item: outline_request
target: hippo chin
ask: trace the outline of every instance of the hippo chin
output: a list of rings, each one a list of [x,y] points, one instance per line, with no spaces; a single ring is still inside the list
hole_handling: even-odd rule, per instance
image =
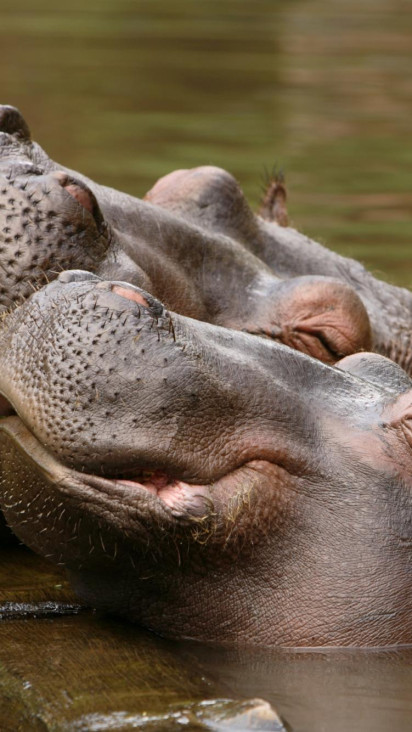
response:
[[[26,545],[68,569],[76,591],[84,601],[134,620],[162,634],[216,642],[295,646],[376,646],[411,643],[412,381],[398,366],[376,354],[349,355],[336,369],[280,344],[171,313],[149,294],[123,281],[104,281],[89,273],[67,272],[35,294],[4,320],[0,334],[0,390],[8,416],[0,421],[1,503],[9,524]]]

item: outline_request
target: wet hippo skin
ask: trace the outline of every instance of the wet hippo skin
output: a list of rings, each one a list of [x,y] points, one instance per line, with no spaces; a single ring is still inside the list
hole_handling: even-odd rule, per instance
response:
[[[198,319],[268,337],[291,346],[329,363],[357,351],[371,349],[393,358],[411,371],[409,334],[411,323],[412,297],[409,292],[377,281],[358,264],[334,254],[292,230],[253,214],[233,177],[224,171],[208,166],[191,171],[178,171],[160,180],[142,201],[97,184],[82,175],[56,165],[31,138],[27,124],[16,109],[4,105],[0,110],[0,173],[3,183],[0,193],[0,305],[5,309],[55,277],[61,269],[82,267],[110,279],[122,279],[147,290],[175,311]]]
[[[222,643],[249,643],[273,646],[379,646],[411,643],[411,429],[412,382],[397,365],[375,354],[356,354],[331,367],[280,344],[168,312],[149,294],[124,282],[104,281],[88,273],[66,272],[5,318],[0,335],[0,390],[10,406],[10,415],[0,421],[1,505],[9,524],[26,545],[68,569],[74,588],[83,601],[117,613],[165,635]]]

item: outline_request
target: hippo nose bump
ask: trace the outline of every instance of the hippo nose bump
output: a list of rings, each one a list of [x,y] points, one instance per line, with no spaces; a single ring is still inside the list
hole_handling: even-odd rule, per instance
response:
[[[67,270],[62,272],[58,275],[57,279],[60,283],[67,284],[75,282],[92,281],[100,281],[101,279],[96,275],[90,272],[85,271],[81,270]]]
[[[69,175],[63,171],[57,171],[52,173],[52,177],[56,179],[60,186],[68,193],[82,206],[92,214],[99,228],[104,227],[104,219],[95,196],[91,190],[84,182]]]
[[[30,130],[20,111],[15,107],[8,105],[0,105],[0,131],[10,134],[15,134],[26,140],[31,140],[31,135]]]

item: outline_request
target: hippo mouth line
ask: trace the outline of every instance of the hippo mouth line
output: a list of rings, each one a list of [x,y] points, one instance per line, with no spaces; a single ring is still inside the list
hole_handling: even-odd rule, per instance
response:
[[[170,475],[160,469],[149,470],[137,467],[120,472],[114,477],[87,472],[87,466],[79,470],[70,467],[62,462],[42,444],[19,416],[5,397],[0,395],[0,435],[7,436],[20,453],[35,466],[35,470],[43,476],[67,497],[79,498],[90,506],[94,504],[116,505],[131,509],[139,509],[139,503],[147,510],[162,514],[170,520],[183,519],[198,521],[214,515],[214,501],[221,499],[222,495],[227,497],[245,494],[249,497],[247,487],[251,482],[251,476],[263,478],[279,468],[269,461],[260,459],[249,460],[224,474],[204,484],[184,481]]]
[[[192,484],[169,477],[165,472],[158,470],[152,471],[136,471],[134,479],[120,477],[112,478],[106,478],[106,480],[110,480],[117,485],[121,485],[135,489],[142,489],[150,493],[162,501],[171,508],[173,508],[178,497],[183,497],[188,490],[192,491],[197,489],[204,490],[208,487],[205,485]]]
[[[171,477],[165,471],[156,469],[152,470],[137,467],[120,472],[113,477],[91,473],[89,475],[85,466],[84,470],[75,470],[61,462],[58,457],[49,452],[23,421],[7,398],[0,394],[0,429],[6,429],[10,433],[7,426],[12,425],[12,432],[25,432],[24,441],[19,441],[25,452],[33,457],[33,446],[35,446],[34,460],[40,469],[47,464],[47,471],[50,476],[56,479],[56,486],[63,471],[66,475],[71,475],[87,486],[99,487],[105,491],[112,486],[117,489],[122,489],[130,495],[142,493],[147,494],[160,501],[166,507],[175,510],[178,503],[181,511],[186,503],[192,504],[195,497],[201,498],[209,493],[210,485],[194,484]],[[13,423],[17,426],[17,430],[13,428]]]
[[[6,397],[0,393],[0,418],[2,417],[17,416],[17,413],[10,401]]]

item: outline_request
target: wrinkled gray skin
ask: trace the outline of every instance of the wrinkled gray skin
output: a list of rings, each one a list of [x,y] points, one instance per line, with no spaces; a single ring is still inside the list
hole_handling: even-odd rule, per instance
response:
[[[11,302],[29,296],[33,289],[55,277],[59,270],[81,267],[107,278],[121,278],[150,292],[175,311],[201,320],[266,336],[291,346],[329,363],[356,351],[371,349],[391,357],[411,372],[410,330],[412,323],[412,294],[376,280],[357,263],[336,255],[291,229],[282,227],[253,214],[235,180],[227,172],[211,167],[176,172],[158,182],[143,201],[94,183],[86,177],[59,166],[31,139],[27,124],[16,109],[4,106],[0,110],[0,178],[4,179],[0,192],[0,307],[7,308]]]
[[[151,295],[126,283],[103,281],[89,273],[67,272],[35,294],[4,320],[0,336],[0,391],[8,401],[10,415],[0,421],[1,504],[9,524],[26,545],[68,569],[76,591],[84,601],[125,616],[161,634],[216,642],[295,646],[374,646],[411,643],[412,382],[398,366],[375,353],[347,356],[336,369],[279,344],[168,312]]]

